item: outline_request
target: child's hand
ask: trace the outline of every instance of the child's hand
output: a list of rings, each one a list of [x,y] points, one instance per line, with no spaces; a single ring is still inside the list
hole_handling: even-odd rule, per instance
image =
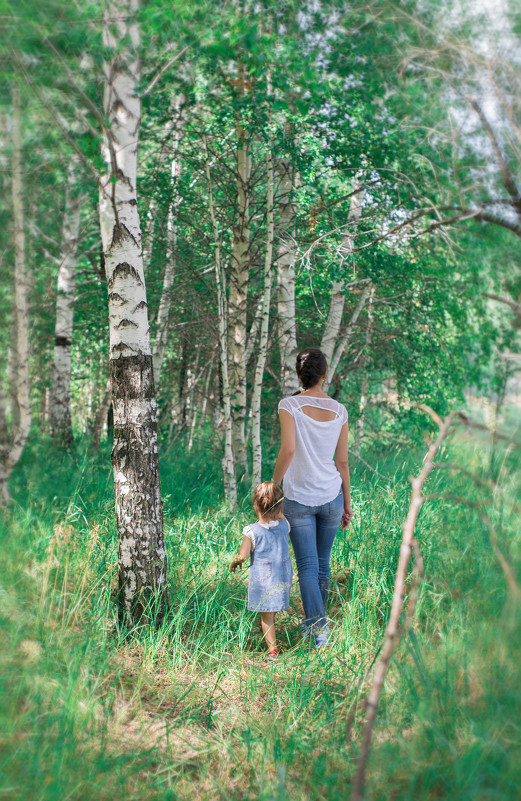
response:
[[[237,567],[242,567],[242,562],[241,560],[236,558],[231,562],[230,567],[230,572],[234,573],[235,572]]]

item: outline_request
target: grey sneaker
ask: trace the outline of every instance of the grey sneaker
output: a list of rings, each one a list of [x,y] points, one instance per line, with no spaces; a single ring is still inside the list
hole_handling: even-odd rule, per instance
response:
[[[324,627],[315,633],[315,642],[317,649],[320,649],[326,647],[330,644],[330,631],[328,626],[324,626]]]

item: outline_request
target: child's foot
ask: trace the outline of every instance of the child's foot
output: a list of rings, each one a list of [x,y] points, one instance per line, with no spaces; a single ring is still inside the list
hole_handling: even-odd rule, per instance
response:
[[[278,657],[278,652],[276,648],[269,650],[267,655],[268,659],[273,660],[277,659]]]

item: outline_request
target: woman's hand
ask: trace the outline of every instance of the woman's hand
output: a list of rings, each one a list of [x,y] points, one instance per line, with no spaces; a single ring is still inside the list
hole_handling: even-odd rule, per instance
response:
[[[353,512],[351,508],[350,504],[345,504],[344,511],[341,520],[341,528],[343,532],[349,525],[353,516]]]

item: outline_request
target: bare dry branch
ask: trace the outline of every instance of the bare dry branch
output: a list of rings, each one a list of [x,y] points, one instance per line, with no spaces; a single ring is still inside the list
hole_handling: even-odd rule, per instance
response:
[[[443,420],[429,407],[424,408],[432,418],[440,421],[439,433],[427,452],[420,475],[411,479],[412,491],[410,506],[403,528],[403,533],[389,619],[382,647],[367,702],[367,716],[353,786],[352,801],[363,801],[366,770],[371,744],[373,730],[379,702],[390,660],[397,646],[401,636],[400,619],[404,603],[406,578],[412,551],[415,555],[415,574],[409,594],[409,605],[406,617],[406,625],[410,625],[416,604],[423,567],[423,563],[414,535],[417,518],[423,502],[422,489],[427,478],[434,466],[434,459],[455,420],[459,416],[459,412],[452,412]]]
[[[185,46],[171,59],[162,67],[149,83],[145,90],[143,91],[142,96],[144,97],[150,94],[157,84],[162,77],[167,71],[178,59],[182,57],[187,50],[189,46]]]

